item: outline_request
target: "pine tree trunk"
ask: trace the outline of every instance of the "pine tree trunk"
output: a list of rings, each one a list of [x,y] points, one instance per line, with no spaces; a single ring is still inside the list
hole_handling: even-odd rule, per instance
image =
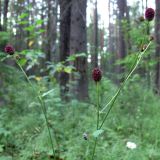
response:
[[[111,13],[113,12],[113,6],[114,6],[113,2],[110,1],[112,0],[109,0],[108,3],[109,19],[109,25],[108,32],[109,30],[108,43],[108,51],[110,55],[110,56],[108,60],[108,64],[110,65],[107,66],[107,70],[110,74],[111,72],[111,76],[110,76],[113,80],[112,73],[115,71],[114,65],[115,61],[115,52],[116,54],[115,48],[116,44],[115,46],[116,41],[114,37],[116,37],[115,34],[115,26],[116,28],[115,24],[111,23],[111,17],[112,19],[111,15],[112,17]]]
[[[27,31],[24,31],[24,29],[28,24],[25,25],[17,24],[16,31],[16,36],[15,47],[16,51],[20,51],[24,49],[27,49],[28,46],[27,45],[28,40],[24,40],[27,36]],[[24,11],[25,7],[25,3],[28,3],[28,0],[24,3],[23,1],[17,2],[14,4],[18,7],[17,8],[15,11],[16,16],[15,18],[17,22],[18,20],[19,15],[21,15]],[[28,19],[28,17],[26,17],[22,19],[22,21],[25,20],[27,21]]]
[[[118,44],[118,57],[119,59],[123,59],[126,55],[126,50],[125,35],[123,25],[123,21],[125,18],[127,3],[126,5],[126,0],[117,0],[117,2],[119,10],[118,21],[119,19],[119,29]],[[119,73],[123,73],[124,71],[124,69],[122,65],[120,65],[119,68]]]
[[[8,6],[9,0],[4,0],[4,4],[3,15],[3,30],[6,31],[7,29],[7,20]]]
[[[70,53],[72,54],[83,53],[81,52],[86,53],[87,49],[86,44],[87,39],[86,38],[86,12],[87,0],[72,0],[71,20],[70,45]],[[77,81],[77,83],[76,87],[74,91],[75,92],[74,95],[76,95],[79,100],[84,100],[88,99],[88,87],[87,68],[87,58],[85,57],[80,57],[78,58],[77,58],[74,64],[74,65],[76,69],[79,74],[79,78],[78,76],[76,77]]]
[[[98,17],[97,4],[97,0],[95,2],[94,14],[93,29],[93,39],[94,37],[93,41],[93,45],[95,46],[93,46],[94,48],[92,56],[92,66],[93,68],[98,67]]]
[[[2,5],[1,0],[0,1],[0,31],[2,31],[2,29],[1,18],[2,12]]]
[[[7,29],[7,18],[8,8],[9,0],[4,0],[4,4],[3,17],[3,30],[6,31]]]
[[[48,61],[52,61],[53,58],[53,54],[55,53],[56,45],[55,47],[56,37],[57,37],[56,34],[56,30],[57,26],[56,21],[56,9],[57,11],[56,7],[55,0],[47,0],[48,10],[48,15],[47,30],[47,35],[46,40],[47,38],[46,51],[46,60]]]
[[[42,22],[41,27],[42,30],[45,30],[45,21],[44,23],[45,17],[45,1],[43,0],[41,0],[41,10],[40,14]],[[46,40],[45,36],[45,32],[43,32],[41,36],[42,36],[42,43],[41,48],[44,53],[46,48],[45,47],[46,42],[45,44],[45,38]],[[44,64],[41,65],[44,66]],[[42,61],[42,63],[43,63],[43,62]]]
[[[141,4],[142,3],[141,9],[142,7],[142,15],[144,12],[144,0],[142,0]]]
[[[70,31],[71,13],[71,0],[60,0],[60,61],[65,61],[66,59],[70,54]],[[64,100],[68,100],[68,96],[67,96],[69,89],[68,83],[69,81],[69,74],[64,72],[63,72],[61,73],[60,74],[59,80],[60,82],[60,90],[61,98]],[[67,63],[64,65],[68,65]]]
[[[126,13],[127,27],[127,32],[126,30],[127,34],[127,53],[125,54],[130,53],[131,49],[131,43],[130,36],[130,32],[129,32],[131,28],[130,21],[130,16],[129,11],[130,13],[130,7],[128,6],[126,6]]]
[[[159,0],[155,0],[156,5],[156,9],[155,24],[155,33],[156,49],[155,51],[156,55],[156,60],[158,61],[156,65],[156,76],[155,80],[156,90],[156,94],[157,92],[160,96],[160,26],[159,28],[160,24],[160,4]]]

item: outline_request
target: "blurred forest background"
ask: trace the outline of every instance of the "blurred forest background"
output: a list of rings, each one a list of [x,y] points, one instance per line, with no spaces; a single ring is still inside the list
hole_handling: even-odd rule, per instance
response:
[[[91,155],[95,138],[99,138],[95,154],[95,160],[160,160],[160,111],[159,113],[160,102],[160,1],[142,0],[52,0],[0,0],[0,160],[46,160],[50,159],[61,160],[91,160]],[[93,68],[98,67],[102,70],[102,79],[100,82],[100,110],[112,98],[130,70],[135,60],[135,56],[140,52],[144,50],[150,38],[154,39],[145,54],[138,67],[123,88],[107,120],[103,126],[104,133],[95,133],[96,127],[96,87],[95,83],[92,79],[92,72]],[[41,94],[46,106],[46,111],[54,147],[57,157],[53,157],[46,124],[38,102],[35,93],[18,67],[14,58],[18,59],[19,63],[24,69],[37,92]],[[150,7],[156,10],[154,20],[149,22],[144,18],[145,10]],[[4,51],[6,44],[14,45],[15,51],[14,57],[5,55]],[[100,114],[102,118],[108,108]],[[133,144],[130,146],[126,145],[129,143]]]

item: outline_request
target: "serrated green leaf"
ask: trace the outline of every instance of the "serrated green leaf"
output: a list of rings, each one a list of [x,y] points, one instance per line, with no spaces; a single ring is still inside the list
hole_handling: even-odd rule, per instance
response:
[[[40,104],[36,102],[33,102],[29,104],[29,108],[32,108],[36,106],[39,106]]]
[[[22,21],[18,22],[18,24],[23,25],[28,24],[28,21]]]
[[[43,23],[43,20],[40,19],[36,21],[36,24],[39,25]]]
[[[72,73],[72,72],[74,68],[75,67],[70,66],[68,66],[64,68],[64,72],[68,73]]]
[[[23,58],[22,57],[19,61],[19,63],[22,65],[20,66],[24,66],[27,62],[27,59]]]
[[[75,54],[76,57],[86,57],[86,53],[78,53],[80,54]]]
[[[97,131],[93,132],[93,136],[96,138],[97,138],[105,131],[101,129],[99,130],[95,130]]]
[[[76,56],[74,55],[72,55],[68,57],[66,61],[75,61],[76,60]]]
[[[53,89],[50,90],[42,94],[42,97],[44,97],[50,94],[55,90]]]
[[[0,60],[1,62],[8,58],[10,57],[3,52],[0,52]]]
[[[26,17],[28,17],[29,14],[27,13],[22,13],[20,16],[21,20],[22,19]]]
[[[33,31],[35,28],[35,26],[28,26],[30,27],[25,27],[24,30],[27,31]]]
[[[45,29],[40,29],[39,28],[38,33],[42,33],[45,32]]]

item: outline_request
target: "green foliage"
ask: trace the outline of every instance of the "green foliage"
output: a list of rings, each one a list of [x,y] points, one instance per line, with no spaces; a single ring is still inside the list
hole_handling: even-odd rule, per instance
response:
[[[0,32],[0,53],[4,51],[5,44],[6,45],[9,41],[9,33],[7,32]]]
[[[100,160],[140,160],[160,160],[160,155],[159,151],[160,145],[160,125],[160,115],[159,108],[160,100],[151,90],[147,88],[146,81],[136,74],[130,79],[118,98],[112,111],[102,129],[96,129],[96,119],[95,115],[96,111],[95,96],[96,98],[95,84],[90,83],[90,101],[83,103],[73,99],[68,102],[62,102],[59,91],[59,85],[55,80],[54,76],[56,73],[63,72],[70,74],[76,70],[74,66],[68,64],[73,64],[79,58],[87,57],[85,53],[81,53],[71,55],[64,61],[56,64],[53,62],[47,62],[47,67],[45,71],[49,72],[49,75],[45,76],[34,75],[29,77],[37,93],[41,95],[46,105],[46,111],[48,120],[48,124],[51,129],[51,135],[54,140],[53,144],[56,152],[57,160],[90,160],[94,145],[94,140],[98,139],[97,149],[95,155],[95,159]],[[0,92],[0,97],[4,101],[0,109],[0,160],[8,160],[12,159],[25,160],[47,160],[52,159],[52,152],[44,115],[41,110],[41,106],[37,100],[37,96],[20,71],[16,68],[5,65],[0,62],[0,79],[3,83]],[[144,36],[145,28],[147,24],[144,22],[133,26],[125,35],[126,38],[130,34],[133,53],[130,53],[122,60],[116,62],[122,65],[129,71],[134,61],[138,50],[140,50],[141,44],[148,42],[148,37]],[[29,48],[34,48],[33,46],[39,37],[45,30],[39,27],[45,22],[40,19],[34,19],[34,23],[30,24],[29,19],[30,16],[28,12],[32,6],[28,5],[25,10],[18,18],[18,25],[22,28],[25,33],[29,33],[26,39]],[[39,60],[45,58],[44,53],[39,50],[33,49],[29,49],[15,54],[20,58],[18,62],[28,71],[34,67],[41,65]],[[104,104],[110,100],[117,90],[117,86],[107,79],[103,78],[100,85],[100,102],[101,100],[100,109],[104,108]],[[150,54],[154,50],[150,49],[146,54],[139,69],[154,68],[156,61],[147,59]],[[8,32],[0,32],[0,43],[3,49],[9,38]],[[102,60],[106,62],[108,59],[112,59],[112,55],[102,51],[101,56]],[[127,148],[126,143],[132,141],[138,146],[135,149]],[[127,21],[123,21],[123,27],[127,32],[129,28]],[[0,51],[0,60],[3,61],[6,55]],[[84,132],[88,134],[87,141],[83,136]],[[100,112],[102,119],[105,112]],[[134,15],[140,15],[136,11]]]
[[[20,59],[19,62],[22,66],[28,65],[27,66],[26,70],[28,70],[34,67],[35,66],[41,65],[40,64],[40,59],[44,59],[45,57],[44,53],[42,51],[38,50],[33,50],[29,49],[31,50],[22,50],[24,51],[20,52],[20,56],[21,55],[24,57]]]
[[[45,32],[45,30],[41,28],[42,23],[44,23],[44,20],[38,19],[34,19],[34,20],[31,24],[30,21],[30,16],[31,16],[29,11],[32,7],[31,6],[33,5],[28,5],[27,7],[26,5],[24,12],[20,14],[18,18],[17,23],[22,28],[23,32],[27,33],[28,36],[25,39],[25,41],[29,44],[27,44],[30,48],[34,48],[34,46],[37,42],[37,40],[41,35],[41,34]]]
[[[77,59],[75,58],[82,57],[86,57],[86,53],[76,53],[78,54],[73,54],[69,56],[69,57],[65,60],[69,62],[74,61]]]
[[[159,149],[160,129],[159,125],[160,119],[159,106],[160,102],[158,97],[156,97],[152,91],[148,90],[145,86],[141,87],[141,83],[146,83],[136,74],[128,83],[125,87],[110,115],[102,130],[96,130],[96,126],[93,122],[95,121],[95,108],[93,103],[95,98],[95,89],[92,83],[90,87],[91,101],[92,105],[89,103],[81,103],[76,100],[71,100],[71,102],[63,103],[59,97],[59,90],[57,85],[46,81],[42,76],[38,81],[32,80],[35,88],[42,94],[46,104],[49,121],[52,131],[52,135],[54,138],[56,132],[60,149],[60,156],[62,159],[75,160],[89,159],[92,151],[95,137],[99,139],[95,156],[95,159],[99,159],[104,160],[108,159],[112,160],[117,159],[129,160],[140,159],[144,160],[153,159],[157,160],[160,158]],[[25,80],[21,73],[13,68],[7,66],[3,66],[6,90],[2,94],[7,103],[1,107],[0,114],[0,159],[10,159],[13,154],[14,159],[25,160],[31,159],[38,160],[48,160],[51,154],[50,146],[47,129],[44,122],[44,117],[39,108],[40,107],[31,88]],[[103,92],[101,94],[101,109],[103,106],[103,101],[109,100],[113,95],[117,87],[108,80],[103,78],[100,88]],[[133,150],[127,148],[126,144],[129,140],[137,144],[137,148]],[[85,131],[88,135],[88,139],[87,141],[83,139],[83,134]],[[54,140],[54,145],[58,153],[57,144]]]
[[[49,70],[50,74],[51,75],[55,75],[55,73],[59,72],[57,73],[64,72],[70,74],[74,72],[76,69],[74,66],[69,64],[70,62],[74,63],[72,62],[76,61],[76,59],[81,57],[83,57],[81,58],[86,57],[86,53],[79,53],[75,54],[68,56],[66,60],[58,63],[56,64],[53,62],[47,62],[47,70]]]

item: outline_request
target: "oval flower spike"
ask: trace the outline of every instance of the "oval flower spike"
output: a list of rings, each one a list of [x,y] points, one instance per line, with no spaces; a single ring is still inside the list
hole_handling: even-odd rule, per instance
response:
[[[98,68],[94,68],[92,72],[92,77],[95,82],[99,82],[100,81],[102,77],[102,73],[100,69]]]
[[[15,50],[13,46],[9,44],[7,45],[6,45],[4,50],[5,52],[6,53],[10,55],[13,55],[15,52]]]
[[[154,9],[150,8],[147,8],[145,12],[145,19],[149,21],[152,21],[154,19],[155,13]]]

